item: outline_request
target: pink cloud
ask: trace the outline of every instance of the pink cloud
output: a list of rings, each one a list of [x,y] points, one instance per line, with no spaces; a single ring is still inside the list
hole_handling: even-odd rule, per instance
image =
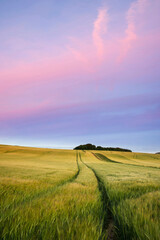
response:
[[[153,59],[158,59],[160,32],[160,23],[156,20],[160,18],[157,13],[160,2],[157,0],[139,0],[132,3],[126,14],[126,27],[122,33],[118,35],[113,31],[111,40],[109,33],[110,28],[108,28],[109,22],[109,16],[107,8],[101,8],[98,12],[97,16],[93,22],[93,28],[90,32],[90,39],[87,35],[80,39],[76,40],[72,36],[72,39],[65,49],[63,55],[59,56],[55,56],[53,52],[47,55],[41,53],[39,56],[40,60],[30,61],[24,60],[20,62],[15,60],[14,66],[8,62],[8,67],[5,69],[1,67],[0,72],[0,98],[1,102],[5,102],[9,109],[14,105],[17,109],[16,101],[21,103],[20,99],[23,99],[22,104],[25,100],[28,104],[23,106],[28,109],[31,104],[38,108],[37,103],[31,102],[34,100],[30,96],[35,94],[32,88],[37,88],[42,97],[42,91],[47,84],[49,88],[53,88],[52,93],[48,94],[48,90],[44,91],[42,99],[38,100],[40,103],[48,101],[55,105],[67,100],[71,100],[75,101],[75,95],[78,95],[79,101],[82,101],[78,89],[81,89],[81,85],[89,86],[92,81],[97,90],[97,94],[104,88],[107,90],[112,88],[116,81],[117,86],[127,79],[129,83],[131,75],[135,77],[135,83],[143,75],[150,71],[152,75],[152,68],[158,65],[158,61]],[[105,79],[103,82],[104,86],[101,86],[101,79]],[[71,87],[74,84],[76,84],[76,89]],[[4,103],[1,109],[6,107]],[[91,93],[88,90],[88,95]],[[151,28],[155,26],[154,30]],[[31,100],[26,99],[29,97]],[[16,100],[14,102],[12,98]]]
[[[132,3],[126,14],[127,26],[124,32],[124,37],[120,36],[117,37],[116,33],[112,32],[112,40],[108,36],[106,39],[106,34],[108,30],[109,17],[107,8],[101,8],[100,7],[97,18],[93,21],[92,42],[87,41],[85,37],[78,42],[78,46],[74,46],[73,41],[70,41],[71,45],[64,50],[64,54],[59,57],[51,57],[52,53],[48,57],[43,54],[40,55],[41,60],[33,62],[26,61],[16,62],[15,60],[15,65],[10,67],[10,63],[6,69],[1,68],[0,73],[0,82],[1,86],[0,90],[3,95],[3,91],[8,91],[13,86],[33,82],[46,83],[47,81],[56,82],[76,76],[82,75],[82,76],[95,73],[101,70],[105,63],[105,73],[110,75],[114,73],[116,68],[118,73],[118,63],[122,64],[127,59],[132,49],[136,50],[137,44],[143,38],[147,43],[149,34],[143,35],[143,30],[139,31],[139,25],[145,22],[149,15],[152,15],[157,7],[158,2],[155,0],[152,3],[148,0],[139,0]],[[152,12],[149,14],[150,10],[149,9],[152,5]],[[154,18],[154,14],[150,19],[151,22]],[[87,81],[91,81],[89,77]]]
[[[88,114],[91,112],[96,115],[101,112],[108,112],[104,115],[117,114],[125,114],[125,112],[131,112],[134,114],[139,114],[138,108],[142,112],[153,111],[152,106],[156,106],[156,108],[160,98],[158,95],[136,95],[134,96],[119,97],[101,101],[90,101],[83,103],[84,102],[78,103],[67,103],[62,105],[58,105],[52,106],[50,101],[45,101],[40,103],[35,106],[33,105],[30,107],[23,107],[16,110],[6,111],[2,114],[0,114],[0,120],[2,121],[23,119],[36,118],[48,116],[54,116],[55,118],[59,116],[68,115]]]
[[[43,56],[41,56],[42,60],[34,62],[35,63],[29,63],[23,62],[15,64],[15,66],[10,68],[8,65],[8,69],[0,70],[0,91],[2,95],[4,91],[7,91],[14,86],[24,85],[30,83],[34,83],[38,82],[40,84],[47,84],[47,82],[55,82],[61,81],[61,79],[67,78],[78,75],[82,72],[87,74],[90,70],[88,65],[87,65],[83,56],[75,52],[71,51],[71,52],[67,54],[60,58],[44,58],[43,60]]]
[[[128,11],[127,12],[126,16],[127,24],[127,28],[125,31],[125,35],[124,39],[121,40],[121,50],[122,48],[119,58],[118,56],[118,61],[120,62],[124,61],[123,60],[126,56],[129,50],[132,46],[132,45],[137,39],[138,38],[136,30],[137,30],[137,26],[136,21],[137,15],[138,15],[143,12],[146,6],[147,2],[147,0],[140,0],[133,2],[130,7]],[[141,24],[140,22],[139,24]]]
[[[101,59],[103,58],[104,52],[104,42],[103,37],[107,32],[107,27],[109,20],[108,12],[107,8],[101,8],[98,13],[97,19],[94,22],[94,27],[92,35],[93,37],[93,42],[96,48],[98,57]]]

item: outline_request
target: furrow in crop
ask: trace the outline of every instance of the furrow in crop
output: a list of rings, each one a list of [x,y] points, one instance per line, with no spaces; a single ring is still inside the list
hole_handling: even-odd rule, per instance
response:
[[[106,190],[103,180],[99,177],[94,169],[90,166],[84,162],[83,161],[81,157],[81,153],[80,155],[79,153],[80,161],[88,167],[94,174],[97,180],[98,186],[98,188],[101,194],[101,201],[102,201],[104,217],[102,231],[102,235],[99,240],[104,239],[104,234],[106,237],[106,232],[107,234],[107,240],[116,240],[117,238],[115,232],[114,220],[110,209],[108,196]]]
[[[1,216],[3,215],[4,218],[4,215],[8,217],[12,215],[11,210],[12,208],[15,209],[23,206],[35,200],[53,193],[57,191],[59,188],[68,183],[75,181],[75,180],[78,176],[80,172],[80,169],[78,161],[78,152],[76,155],[77,169],[77,171],[73,176],[68,179],[63,180],[56,185],[56,186],[48,188],[48,189],[35,194],[36,195],[29,196],[23,199],[23,200],[16,203],[14,203],[10,205],[6,208],[1,211]]]
[[[141,167],[145,168],[143,167],[148,168],[160,169],[160,167],[149,166],[141,165],[134,164],[130,163],[124,163],[109,159],[109,158],[104,155],[100,153],[94,153],[92,152],[93,155],[98,159],[103,161],[115,163],[119,164],[128,165]]]
[[[104,161],[116,163],[120,163],[121,164],[120,162],[116,162],[116,161],[110,159],[102,154],[98,153],[94,153],[92,152],[93,155],[98,159]]]

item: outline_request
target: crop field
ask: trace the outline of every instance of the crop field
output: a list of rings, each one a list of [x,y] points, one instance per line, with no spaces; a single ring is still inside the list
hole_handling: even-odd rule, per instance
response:
[[[10,146],[0,145],[0,240],[7,240],[68,240],[98,240],[102,239],[115,240],[121,239],[122,240],[160,240],[160,155],[153,154],[122,152],[100,151],[91,151],[59,150]]]

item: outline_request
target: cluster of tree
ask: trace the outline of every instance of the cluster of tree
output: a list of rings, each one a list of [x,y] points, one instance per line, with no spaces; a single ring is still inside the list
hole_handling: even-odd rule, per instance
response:
[[[155,153],[158,154],[160,154],[160,152]]]
[[[119,151],[128,152],[132,152],[131,150],[127,149],[125,149],[117,147],[116,148],[112,147],[106,147],[96,146],[92,144],[88,143],[89,144],[80,145],[74,148],[74,150],[96,150],[111,151]]]

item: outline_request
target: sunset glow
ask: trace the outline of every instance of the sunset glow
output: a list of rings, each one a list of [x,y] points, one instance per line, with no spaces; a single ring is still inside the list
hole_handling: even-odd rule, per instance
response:
[[[0,43],[0,138],[1,144],[15,144],[59,148],[71,148],[79,144],[90,142],[97,145],[126,147],[138,151],[154,152],[160,150],[160,24],[160,0],[135,0],[119,1],[115,0],[101,1],[96,0],[88,1],[72,1],[39,0],[31,1],[7,0],[0,2],[0,28],[1,32]]]

